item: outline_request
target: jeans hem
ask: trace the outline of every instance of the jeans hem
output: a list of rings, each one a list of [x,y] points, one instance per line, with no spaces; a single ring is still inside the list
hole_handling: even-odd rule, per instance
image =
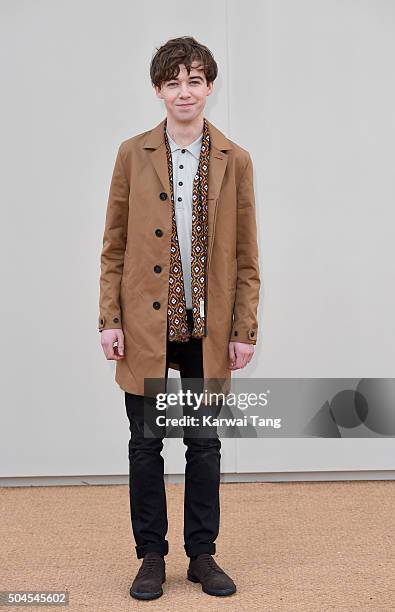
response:
[[[209,544],[190,545],[192,546],[186,545],[184,545],[185,552],[188,557],[195,556],[196,556],[203,553],[207,553],[213,555],[217,554],[216,553],[216,547],[215,543],[207,543]]]
[[[144,545],[135,546],[136,554],[138,559],[143,558],[146,553],[151,552],[158,552],[164,556],[168,554],[169,550],[168,541],[166,540],[163,545],[152,543]]]

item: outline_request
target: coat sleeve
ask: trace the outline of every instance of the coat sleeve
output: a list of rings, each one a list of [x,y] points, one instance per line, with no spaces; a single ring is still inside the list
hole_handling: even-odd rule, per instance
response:
[[[236,247],[237,269],[237,279],[235,300],[233,313],[234,317],[230,341],[256,344],[258,331],[257,312],[259,300],[260,282],[259,259],[257,236],[256,214],[253,181],[253,166],[251,158],[248,153],[248,159],[239,182],[237,193],[237,243]]]
[[[122,329],[122,316],[120,302],[120,290],[123,271],[127,234],[130,186],[125,171],[124,161],[122,155],[122,145],[120,145],[117,155],[110,185],[101,254],[100,294],[99,303],[99,330],[108,329]]]

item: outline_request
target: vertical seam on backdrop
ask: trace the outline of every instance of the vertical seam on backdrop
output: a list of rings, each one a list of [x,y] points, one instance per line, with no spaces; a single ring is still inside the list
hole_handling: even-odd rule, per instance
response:
[[[227,126],[228,134],[230,134],[230,138],[232,138],[231,123],[230,114],[230,64],[229,57],[230,59],[229,46],[229,21],[228,0],[224,0],[225,16],[225,33],[226,51],[226,55],[227,75],[226,73],[227,83],[226,89],[227,95]]]

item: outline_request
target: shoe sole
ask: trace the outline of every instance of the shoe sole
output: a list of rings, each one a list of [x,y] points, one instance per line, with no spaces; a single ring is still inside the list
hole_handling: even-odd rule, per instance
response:
[[[222,589],[218,590],[214,590],[206,589],[203,584],[202,586],[202,590],[206,593],[210,595],[219,596],[225,596],[230,595],[236,592],[236,588]],[[200,580],[196,577],[188,572],[187,575],[188,580],[195,583],[200,583]]]
[[[155,593],[147,592],[149,593],[140,593],[130,590],[130,594],[133,598],[141,600],[150,600],[158,598],[163,595],[163,590],[160,591]]]
[[[163,595],[163,590],[161,587],[161,590],[157,592],[136,592],[131,589],[129,590],[130,596],[136,599],[145,600],[149,600],[158,598]],[[162,582],[163,583],[166,581],[166,577]]]

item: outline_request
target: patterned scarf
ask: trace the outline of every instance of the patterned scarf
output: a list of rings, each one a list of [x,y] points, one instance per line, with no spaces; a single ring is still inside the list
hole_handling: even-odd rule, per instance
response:
[[[191,336],[196,339],[207,335],[206,303],[208,228],[208,178],[210,147],[210,139],[207,121],[203,118],[203,128],[202,141],[198,169],[193,181],[192,206],[191,272],[191,281],[193,328],[191,334],[188,328],[184,284],[175,213],[174,200],[172,155],[166,132],[167,120],[164,125],[164,133],[166,148],[171,195],[172,213],[172,226],[168,304],[168,341],[188,342]]]

